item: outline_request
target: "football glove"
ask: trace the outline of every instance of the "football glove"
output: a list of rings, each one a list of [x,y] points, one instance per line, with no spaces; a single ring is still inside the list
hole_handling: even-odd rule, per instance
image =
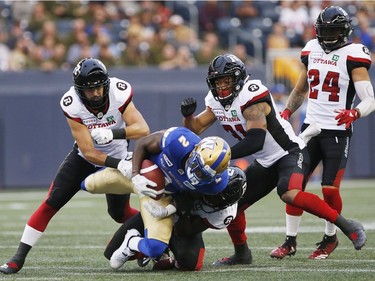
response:
[[[313,123],[309,125],[303,132],[299,134],[299,136],[305,143],[306,144],[309,142],[311,138],[317,136],[319,133],[320,135],[321,130],[320,126],[316,123]]]
[[[117,166],[117,169],[126,177],[130,179],[132,174],[132,163],[133,162],[122,159]]]
[[[145,208],[153,217],[158,218],[163,218],[175,213],[176,212],[176,208],[174,205],[170,204],[165,207],[160,205],[156,201],[150,200],[151,201],[146,201],[143,205]]]
[[[291,112],[289,109],[284,109],[280,114],[281,117],[286,120],[289,120],[292,113]]]
[[[338,126],[345,124],[346,124],[345,127],[347,130],[355,120],[359,118],[359,114],[357,110],[353,109],[349,110],[341,109],[334,110],[336,111],[334,112],[339,114],[335,117],[335,120],[338,120],[337,123]]]
[[[113,140],[113,133],[110,129],[96,128],[91,131],[91,135],[97,144],[101,145],[109,143]]]
[[[132,178],[132,182],[137,192],[140,197],[147,196],[151,197],[152,198],[156,198],[159,194],[159,192],[158,191],[148,187],[148,186],[155,187],[158,185],[154,182],[139,174],[138,174]]]
[[[184,117],[187,117],[192,115],[195,111],[197,107],[197,101],[193,98],[187,98],[183,100],[181,104],[181,112]]]

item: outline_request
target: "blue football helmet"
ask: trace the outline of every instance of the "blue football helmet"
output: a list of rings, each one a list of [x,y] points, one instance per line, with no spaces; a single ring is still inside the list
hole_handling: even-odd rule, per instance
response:
[[[227,169],[231,156],[231,152],[230,147],[226,141],[219,137],[206,137],[199,142],[194,149],[190,154],[186,162],[186,172],[190,182],[199,192],[199,186],[206,185],[210,184],[216,179]]]

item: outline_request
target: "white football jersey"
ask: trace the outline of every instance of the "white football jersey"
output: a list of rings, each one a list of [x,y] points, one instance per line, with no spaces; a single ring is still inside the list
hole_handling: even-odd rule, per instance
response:
[[[288,154],[288,150],[295,146],[299,146],[301,149],[306,146],[300,138],[296,136],[290,123],[281,118],[276,106],[268,89],[262,84],[260,80],[252,80],[248,79],[245,83],[242,89],[229,108],[224,108],[214,97],[210,90],[205,99],[205,105],[210,108],[224,129],[239,141],[245,137],[247,130],[246,121],[242,113],[245,109],[254,104],[261,102],[266,102],[271,105],[271,111],[267,118],[267,128],[266,137],[263,149],[253,154],[253,156],[263,167],[269,167],[282,157]]]
[[[351,79],[351,70],[358,67],[364,67],[369,68],[371,64],[371,59],[369,50],[364,45],[352,43],[326,54],[321,47],[317,39],[313,39],[307,43],[301,52],[301,59],[307,69],[309,88],[309,93],[305,122],[306,124],[318,123],[322,129],[331,130],[345,130],[345,124],[337,126],[335,109],[352,109],[355,97],[355,90],[353,82]]]
[[[191,212],[192,215],[196,215],[203,219],[207,225],[214,229],[222,229],[227,227],[230,223],[236,217],[237,209],[237,203],[231,205],[224,209],[218,210],[211,207],[205,204],[202,201],[198,200],[194,202],[194,206]]]
[[[60,102],[60,105],[66,117],[85,125],[89,130],[90,132],[96,128],[116,129],[125,128],[126,124],[123,120],[122,115],[128,105],[132,99],[132,87],[128,82],[114,77],[110,78],[109,95],[109,107],[107,111],[95,115],[88,110],[82,102],[75,90],[73,86],[63,96]],[[126,158],[127,154],[128,142],[127,140],[122,139],[120,140],[116,140],[104,145],[99,145],[94,142],[94,145],[96,149],[110,156],[122,159]],[[80,157],[84,157],[81,151],[78,148]]]

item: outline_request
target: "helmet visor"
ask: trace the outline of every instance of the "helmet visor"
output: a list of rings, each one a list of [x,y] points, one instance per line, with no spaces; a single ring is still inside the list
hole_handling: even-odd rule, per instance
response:
[[[187,163],[187,173],[189,178],[192,179],[194,178],[196,182],[203,182],[207,183],[212,181],[215,177],[217,172],[208,165],[204,165],[204,163],[201,155],[195,151],[192,151],[192,155]]]

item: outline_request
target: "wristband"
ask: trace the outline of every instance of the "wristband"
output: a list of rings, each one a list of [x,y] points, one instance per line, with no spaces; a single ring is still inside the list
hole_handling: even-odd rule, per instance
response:
[[[117,168],[119,163],[120,163],[121,159],[118,159],[110,156],[106,156],[108,157],[105,160],[105,161],[104,165],[108,167],[115,168],[115,169]]]
[[[126,139],[126,132],[125,128],[121,128],[123,129],[113,129],[111,130],[113,135],[113,139]]]

